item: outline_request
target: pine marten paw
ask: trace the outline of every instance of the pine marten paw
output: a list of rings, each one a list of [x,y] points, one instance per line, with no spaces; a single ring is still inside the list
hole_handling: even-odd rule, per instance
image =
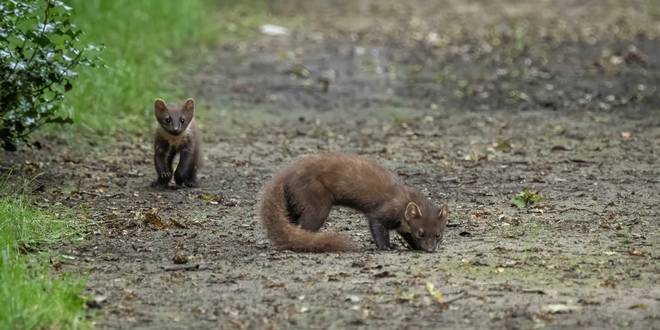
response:
[[[398,249],[393,245],[390,244],[382,247],[377,247],[377,250],[382,251],[394,251]]]
[[[172,177],[172,173],[170,172],[161,172],[163,173],[159,173],[158,178],[150,185],[153,187],[158,187],[162,188],[167,187]]]
[[[168,187],[169,181],[153,180],[155,181],[151,182],[150,186],[154,188],[164,188]]]
[[[185,181],[181,182],[177,182],[177,187],[183,188],[184,187],[192,188],[197,187],[198,187],[198,183],[195,181]]]

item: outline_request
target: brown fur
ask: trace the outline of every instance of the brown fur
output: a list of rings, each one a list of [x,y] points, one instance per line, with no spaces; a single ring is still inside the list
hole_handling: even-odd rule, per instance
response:
[[[164,101],[157,99],[154,104],[154,114],[158,123],[154,138],[154,163],[158,177],[153,186],[167,186],[173,176],[178,186],[195,186],[197,172],[201,165],[201,135],[196,125],[194,117],[194,100],[188,99],[182,106],[166,105]],[[176,171],[172,173],[173,160],[176,154],[179,154],[179,161]]]
[[[355,245],[344,237],[332,232],[317,232],[326,220],[332,206],[336,205],[345,206],[358,210],[367,216],[374,241],[379,249],[391,249],[389,230],[397,230],[413,249],[434,250],[444,231],[448,213],[446,205],[439,208],[416,190],[406,186],[384,168],[377,164],[364,158],[352,155],[331,153],[301,158],[273,178],[266,186],[262,197],[261,212],[262,223],[270,240],[276,249],[304,252],[343,252],[356,250]]]

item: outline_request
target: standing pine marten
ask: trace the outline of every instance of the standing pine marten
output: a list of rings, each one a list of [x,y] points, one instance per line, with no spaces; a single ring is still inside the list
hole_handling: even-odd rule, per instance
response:
[[[354,244],[345,238],[333,232],[318,232],[326,220],[332,207],[336,205],[349,207],[365,214],[368,220],[370,230],[377,247],[382,250],[392,249],[389,233],[395,229],[413,249],[433,252],[442,238],[446,225],[449,211],[447,206],[438,207],[418,191],[405,185],[384,168],[373,162],[359,156],[331,153],[300,158],[274,177],[266,186],[263,194],[261,208],[261,218],[268,237],[276,249],[303,252],[331,252],[356,251]]]
[[[158,124],[155,134],[154,155],[155,168],[158,176],[153,185],[163,187],[168,185],[173,175],[172,170],[173,161],[176,154],[179,153],[179,161],[174,176],[175,183],[179,186],[196,187],[196,176],[198,169],[201,165],[201,137],[194,119],[194,100],[187,99],[181,107],[166,105],[162,99],[156,99],[154,105],[154,111]]]

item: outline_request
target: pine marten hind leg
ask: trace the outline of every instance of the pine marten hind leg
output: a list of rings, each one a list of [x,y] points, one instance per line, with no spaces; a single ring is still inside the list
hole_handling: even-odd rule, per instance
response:
[[[318,182],[314,183],[308,183],[305,187],[305,191],[297,194],[294,188],[290,192],[290,196],[295,202],[294,204],[297,212],[300,214],[297,220],[297,224],[303,229],[311,231],[317,231],[323,226],[329,215],[332,205],[329,194],[321,183]]]

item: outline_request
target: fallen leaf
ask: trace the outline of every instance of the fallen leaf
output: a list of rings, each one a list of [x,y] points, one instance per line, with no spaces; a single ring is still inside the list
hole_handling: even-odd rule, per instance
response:
[[[187,227],[179,222],[173,219],[170,219],[170,226],[182,229],[186,229]]]
[[[189,259],[186,255],[180,254],[176,254],[173,258],[173,263],[176,264],[185,264],[187,263]]]
[[[415,293],[413,292],[402,292],[398,287],[396,290],[396,301],[400,303],[403,303],[412,301],[415,297]]]
[[[143,214],[144,218],[144,222],[146,225],[150,225],[154,227],[156,229],[163,229],[168,228],[168,227],[157,214],[153,213],[145,213]]]
[[[627,140],[631,139],[632,135],[632,133],[631,132],[627,132],[625,131],[620,133],[622,138],[622,139]]]
[[[124,299],[129,300],[134,300],[137,296],[134,291],[129,289],[125,289],[124,291],[125,295],[124,294]]]
[[[648,305],[647,304],[639,303],[640,304],[635,304],[629,307],[629,309],[642,309],[646,310],[648,307]]]
[[[164,221],[160,216],[153,212],[143,213],[144,220],[144,224],[153,228],[154,229],[159,230],[171,228],[175,228],[186,229],[187,227],[175,220]]]
[[[508,140],[498,140],[494,145],[494,149],[498,151],[505,152],[505,153],[510,151],[512,147],[510,141]]]
[[[295,64],[283,72],[287,74],[295,76],[299,78],[304,79],[309,78],[310,74],[311,74],[310,71],[305,65],[301,64]]]
[[[222,201],[223,200],[223,196],[220,194],[219,194],[204,193],[199,195],[199,198],[205,201],[207,201],[211,203],[216,203],[216,204]]]
[[[482,160],[487,160],[488,156],[486,155],[480,155],[474,152],[472,152],[464,157],[464,160],[472,162],[478,162]]]
[[[437,290],[431,282],[426,282],[426,288],[430,295],[440,304],[444,305],[445,301],[444,295],[438,290]]]
[[[631,256],[641,257],[646,256],[646,252],[644,251],[633,249],[628,251],[628,254]]]

